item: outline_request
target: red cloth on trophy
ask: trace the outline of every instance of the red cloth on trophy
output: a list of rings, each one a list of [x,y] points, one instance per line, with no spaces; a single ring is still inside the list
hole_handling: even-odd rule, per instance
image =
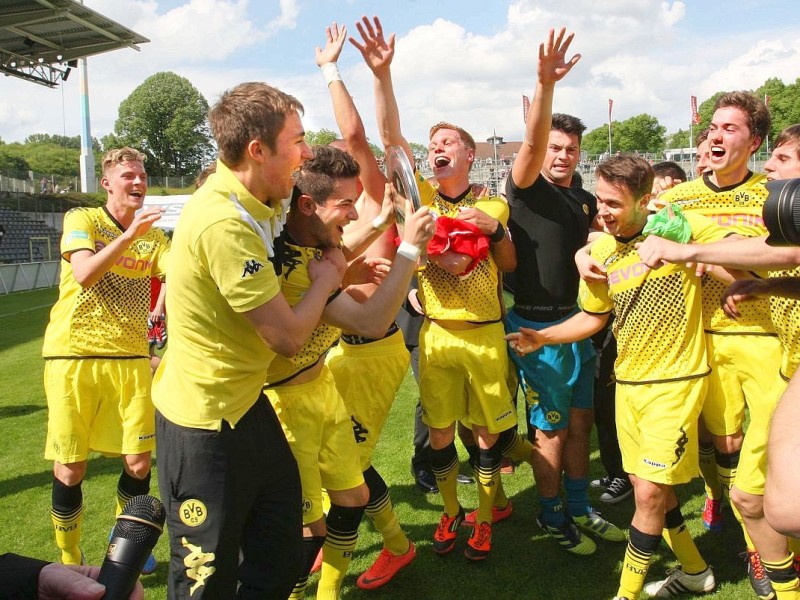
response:
[[[435,222],[435,232],[427,248],[427,253],[432,256],[441,255],[449,250],[469,256],[472,260],[465,270],[459,276],[466,276],[473,270],[481,260],[487,258],[490,247],[489,237],[481,232],[478,227],[471,223],[462,220],[440,215]]]

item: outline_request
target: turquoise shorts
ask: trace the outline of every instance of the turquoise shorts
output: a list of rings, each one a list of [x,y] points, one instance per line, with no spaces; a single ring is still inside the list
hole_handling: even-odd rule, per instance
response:
[[[596,354],[590,338],[581,341],[567,344],[548,345],[523,357],[509,353],[518,375],[526,401],[526,415],[531,426],[544,430],[557,430],[566,428],[569,424],[569,412],[571,408],[592,409]],[[511,309],[506,318],[506,331],[510,333],[525,327],[540,330],[569,319],[574,313],[556,321],[544,323],[525,320]]]

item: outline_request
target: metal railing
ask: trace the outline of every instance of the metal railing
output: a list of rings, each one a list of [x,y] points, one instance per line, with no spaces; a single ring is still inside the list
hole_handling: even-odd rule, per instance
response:
[[[58,285],[60,273],[60,260],[26,263],[0,264],[0,293],[5,294],[21,291],[27,291],[40,288],[54,287]]]

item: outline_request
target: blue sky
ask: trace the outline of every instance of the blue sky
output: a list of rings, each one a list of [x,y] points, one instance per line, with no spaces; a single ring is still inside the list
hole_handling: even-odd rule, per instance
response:
[[[753,89],[772,76],[791,84],[800,76],[800,4],[795,0],[740,0],[722,3],[710,0],[370,0],[84,0],[86,5],[151,39],[140,51],[121,50],[89,59],[90,109],[93,135],[99,138],[112,131],[119,104],[149,75],[168,70],[188,78],[212,104],[221,92],[243,81],[264,80],[298,97],[306,107],[304,122],[307,130],[336,129],[326,88],[314,62],[314,47],[323,43],[325,26],[336,19],[356,35],[354,24],[363,14],[381,16],[386,32],[395,32],[398,39],[393,71],[404,132],[409,140],[425,144],[428,126],[441,119],[458,123],[481,141],[495,132],[509,141],[521,140],[523,129],[521,96],[534,90],[537,51],[549,28],[563,25],[577,34],[571,50],[584,56],[556,91],[555,110],[580,116],[590,130],[606,123],[609,97],[613,99],[615,121],[643,113],[655,115],[670,132],[689,126],[689,97],[695,94],[700,102],[718,90]],[[7,77],[0,86],[0,137],[5,142],[21,141],[32,133],[79,135],[78,78],[73,75],[61,88],[53,90]],[[361,110],[370,138],[377,142],[370,74],[356,50],[348,44],[339,63],[343,77]]]

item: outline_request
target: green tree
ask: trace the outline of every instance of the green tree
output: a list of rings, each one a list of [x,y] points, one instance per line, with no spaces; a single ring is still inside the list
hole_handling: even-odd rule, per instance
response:
[[[49,144],[65,148],[71,148],[80,150],[81,146],[81,136],[68,136],[44,134],[33,134],[26,137],[25,144]],[[93,137],[92,140],[92,148],[94,152],[98,153],[102,152],[102,147],[99,141]]]
[[[208,103],[195,87],[186,79],[171,72],[160,72],[148,78],[129,95],[119,106],[119,117],[115,124],[114,135],[104,138],[104,143],[113,141],[113,146],[124,145],[132,146],[147,154],[149,159],[147,167],[149,173],[160,176],[196,175],[214,154],[207,117]]]
[[[612,128],[613,151],[629,152],[658,153],[663,151],[666,128],[659,124],[657,117],[646,114],[641,114],[620,122],[616,128]]]
[[[689,130],[684,129],[680,129],[676,132],[667,135],[665,145],[666,148],[685,148],[694,146],[694,136],[696,136],[700,129],[694,128],[690,136]]]
[[[24,160],[33,172],[49,175],[78,176],[80,168],[79,162],[80,150],[72,148],[59,147],[50,143],[41,143],[27,144],[14,143],[3,146],[3,151],[8,155]]]
[[[589,155],[600,155],[608,151],[608,125],[603,125],[585,133],[582,137],[581,150]],[[612,123],[612,142],[613,140],[613,132],[618,124],[616,121]]]
[[[714,105],[719,97],[727,92],[719,91],[701,103],[698,108],[698,113],[700,117],[700,124],[697,126],[699,130],[706,128],[710,125],[714,110]]]
[[[333,141],[340,139],[337,132],[324,128],[317,132],[311,131],[306,131],[306,142],[310,145],[326,145]]]
[[[21,179],[27,179],[29,175],[30,167],[25,159],[20,156],[11,154],[3,149],[0,149],[0,173],[12,178]]]

